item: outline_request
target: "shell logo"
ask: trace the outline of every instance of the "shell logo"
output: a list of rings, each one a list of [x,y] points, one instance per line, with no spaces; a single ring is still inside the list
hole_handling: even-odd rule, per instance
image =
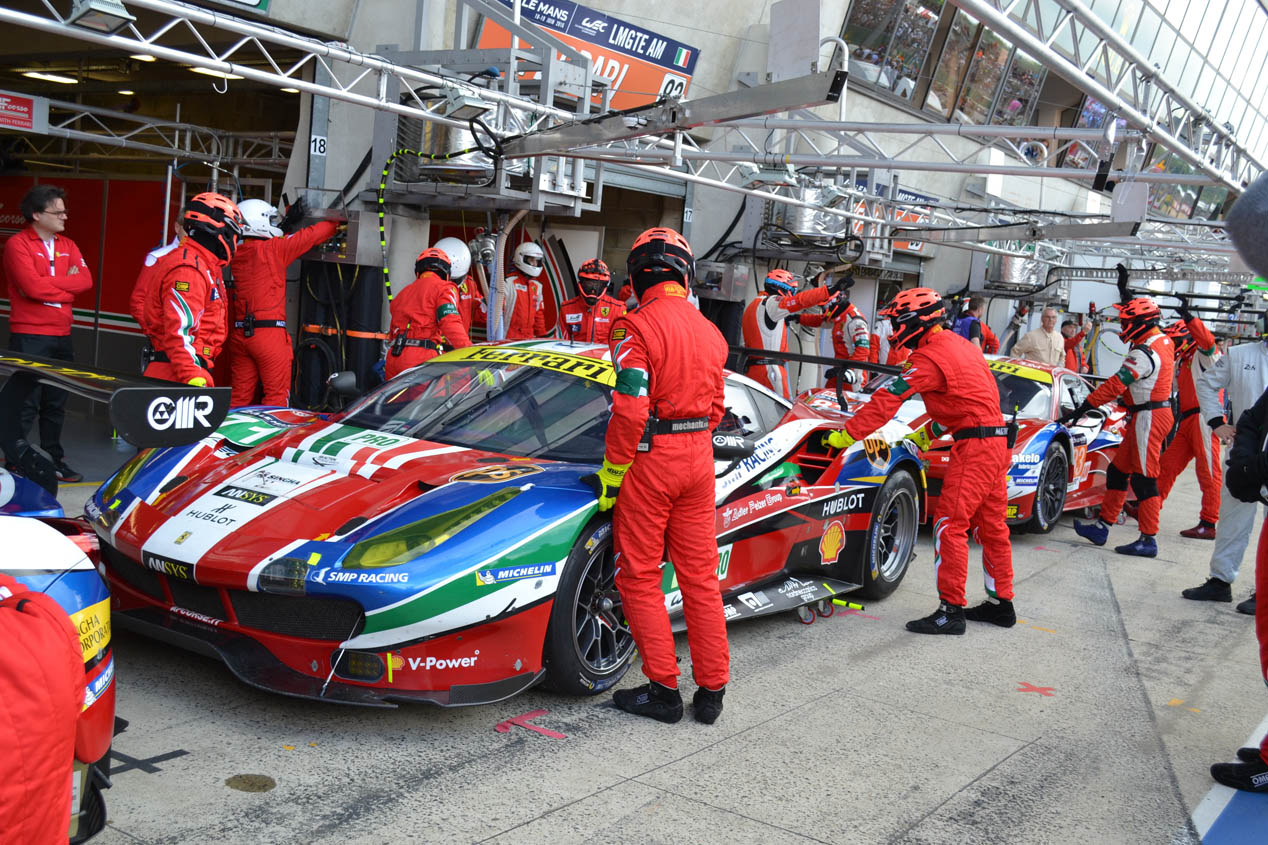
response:
[[[841,520],[833,520],[826,527],[819,545],[821,556],[822,564],[827,565],[836,563],[844,545],[844,528]]]

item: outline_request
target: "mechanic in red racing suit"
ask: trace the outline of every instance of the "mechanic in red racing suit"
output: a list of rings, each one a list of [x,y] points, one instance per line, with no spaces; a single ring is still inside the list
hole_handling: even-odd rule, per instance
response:
[[[291,337],[286,328],[286,268],[310,249],[332,238],[342,223],[336,220],[324,220],[289,234],[282,234],[298,224],[306,212],[306,202],[301,198],[287,212],[279,227],[274,225],[278,210],[261,199],[245,199],[239,206],[246,223],[243,242],[230,262],[232,276],[231,299],[232,324],[230,328],[228,348],[232,389],[231,408],[254,404],[257,387],[262,386],[262,404],[280,406],[289,405],[293,354]]]
[[[241,239],[245,221],[236,205],[221,194],[206,192],[193,197],[183,212],[183,223],[187,236],[180,245],[160,258],[154,267],[146,297],[143,328],[154,351],[144,376],[201,386],[212,386],[211,370],[227,336],[228,308],[222,277],[223,268],[232,258]]]
[[[582,293],[560,305],[559,329],[560,335],[564,340],[603,343],[608,343],[611,330],[615,320],[627,313],[625,303],[607,295],[610,273],[606,263],[598,259],[591,259],[583,264],[578,272],[578,283]]]
[[[845,450],[891,420],[905,400],[918,392],[932,421],[932,431],[922,427],[908,437],[926,450],[932,437],[950,430],[955,441],[934,520],[935,562],[940,605],[930,616],[908,622],[907,630],[925,634],[964,634],[966,619],[1011,627],[1017,622],[1013,604],[1013,571],[1009,531],[1005,521],[1011,452],[996,382],[976,344],[940,326],[947,313],[940,295],[928,287],[902,290],[885,310],[894,326],[890,342],[913,350],[903,372],[888,387],[877,391],[842,430],[826,435],[826,445]],[[965,611],[969,529],[981,543],[987,600]]]
[[[462,348],[472,345],[458,311],[458,289],[450,279],[451,265],[448,254],[433,247],[422,251],[415,263],[416,279],[393,298],[390,308],[390,349],[386,359],[385,375],[389,379],[440,354],[442,342],[453,348]]]
[[[1213,335],[1200,319],[1188,311],[1187,298],[1181,295],[1181,319],[1165,330],[1175,349],[1180,422],[1178,432],[1161,455],[1158,488],[1160,502],[1165,502],[1178,476],[1193,459],[1202,495],[1198,526],[1180,531],[1180,535],[1188,538],[1214,540],[1220,507],[1222,476],[1219,441],[1202,419],[1194,381],[1221,358]]]
[[[803,315],[800,319],[803,326],[816,327],[822,324],[824,320],[831,320],[834,357],[842,361],[869,362],[871,350],[870,333],[866,319],[856,305],[842,295],[830,304],[829,311],[819,315]],[[838,367],[832,369],[842,375],[843,386],[853,390],[861,390],[867,380],[866,370]],[[834,388],[837,383],[837,375],[831,375],[825,386]]]
[[[742,336],[746,347],[784,352],[788,351],[787,320],[790,315],[814,306],[822,305],[847,284],[845,276],[830,286],[818,287],[798,293],[795,277],[788,270],[776,269],[768,273],[764,283],[764,292],[749,303],[742,317]],[[784,361],[772,358],[750,358],[746,375],[789,400],[794,396]]]
[[[1074,520],[1076,533],[1098,546],[1106,544],[1110,525],[1116,521],[1125,501],[1129,479],[1136,494],[1140,537],[1132,543],[1115,547],[1118,554],[1152,557],[1157,555],[1156,536],[1161,504],[1157,482],[1160,471],[1161,443],[1171,430],[1173,417],[1170,404],[1174,362],[1174,349],[1170,339],[1158,328],[1162,312],[1150,297],[1138,297],[1115,307],[1119,309],[1120,337],[1132,346],[1120,370],[1091,393],[1079,407],[1062,415],[1060,422],[1072,422],[1097,407],[1112,401],[1126,391],[1131,415],[1124,440],[1107,471],[1106,483],[1107,491],[1097,519],[1089,521]]]
[[[31,590],[6,574],[0,574],[0,683],[0,841],[16,843],[67,843],[78,720],[85,701],[85,672],[79,636],[68,615],[51,597]]]
[[[694,259],[685,238],[671,229],[653,228],[636,238],[628,259],[629,274],[640,306],[616,322],[609,342],[616,376],[602,470],[581,479],[595,490],[601,511],[615,506],[616,585],[649,682],[634,689],[615,691],[614,703],[621,710],[672,724],[683,714],[674,641],[662,591],[662,560],[671,560],[681,590],[694,678],[698,686],[692,703],[695,720],[710,724],[719,717],[729,673],[729,651],[719,583],[714,500],[715,490],[711,432],[724,415],[723,365],[729,350],[720,332],[687,301],[687,289],[694,277]]]

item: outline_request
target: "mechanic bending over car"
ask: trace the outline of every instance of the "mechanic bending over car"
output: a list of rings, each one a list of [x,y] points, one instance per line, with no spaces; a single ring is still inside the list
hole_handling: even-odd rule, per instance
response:
[[[1130,417],[1123,443],[1116,452],[1106,474],[1106,494],[1096,520],[1074,520],[1075,532],[1099,547],[1107,542],[1110,524],[1116,522],[1125,502],[1129,478],[1136,495],[1140,536],[1135,542],[1115,547],[1115,553],[1156,558],[1156,541],[1161,503],[1157,481],[1160,471],[1161,443],[1171,430],[1173,419],[1170,403],[1174,368],[1174,348],[1169,337],[1160,330],[1161,312],[1153,298],[1138,297],[1114,306],[1119,310],[1120,337],[1131,346],[1120,370],[1095,389],[1078,407],[1063,414],[1058,422],[1069,424],[1090,411],[1127,393]]]
[[[1219,440],[1202,419],[1194,380],[1214,365],[1221,357],[1214,337],[1202,320],[1188,311],[1188,298],[1179,293],[1181,319],[1165,329],[1175,348],[1179,409],[1179,431],[1161,455],[1158,485],[1160,504],[1165,502],[1179,474],[1194,460],[1201,493],[1201,503],[1198,526],[1178,532],[1181,536],[1194,539],[1215,540],[1222,488]]]
[[[924,634],[964,634],[966,619],[991,623],[1006,628],[1015,625],[1011,546],[1005,518],[1007,503],[1007,475],[1011,465],[1010,431],[1003,418],[997,384],[978,345],[941,326],[947,312],[939,293],[926,287],[901,291],[881,313],[889,316],[893,329],[889,342],[912,350],[903,373],[873,397],[841,430],[825,435],[826,445],[845,450],[890,421],[906,399],[919,392],[931,419],[930,430],[922,427],[907,437],[926,450],[934,436],[953,431],[954,445],[934,521],[935,569],[941,603],[929,616],[906,623],[907,630]],[[987,599],[965,611],[969,529],[981,544]]]
[[[613,530],[616,558],[616,581],[626,618],[641,656],[647,684],[613,693],[614,704],[623,711],[673,724],[683,717],[674,640],[662,589],[662,560],[672,561],[681,592],[694,678],[698,686],[693,699],[694,719],[711,725],[720,714],[729,673],[729,651],[719,578],[714,506],[715,484],[711,433],[724,415],[724,365],[729,350],[720,331],[687,301],[687,290],[694,278],[694,259],[688,242],[675,230],[653,227],[636,238],[627,261],[630,280],[639,301],[639,308],[616,321],[609,342],[616,379],[601,471],[581,478],[596,491],[600,512],[615,507]]]
[[[451,280],[452,265],[449,254],[432,246],[420,253],[415,263],[416,279],[393,298],[390,307],[390,348],[386,359],[385,374],[389,379],[440,354],[442,341],[451,348],[464,348],[472,345],[459,312],[459,295],[457,284]]]
[[[817,287],[798,293],[796,277],[786,269],[770,270],[765,279],[764,290],[746,307],[741,321],[744,344],[748,347],[784,352],[788,351],[787,318],[807,308],[824,304],[850,284],[849,274],[839,278],[831,286]],[[786,366],[782,360],[751,357],[746,375],[789,400],[793,397]]]
[[[871,356],[871,342],[868,324],[861,311],[848,297],[847,293],[839,293],[830,300],[825,313],[801,316],[800,321],[802,325],[813,328],[821,326],[826,319],[832,322],[831,333],[834,355],[838,359],[845,361],[868,362]],[[839,377],[843,385],[853,390],[861,390],[867,380],[866,370],[850,369],[839,366],[831,369],[825,386],[835,389]]]

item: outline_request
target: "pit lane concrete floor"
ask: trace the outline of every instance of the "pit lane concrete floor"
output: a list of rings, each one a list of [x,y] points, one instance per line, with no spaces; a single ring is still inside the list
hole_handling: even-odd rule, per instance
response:
[[[933,638],[907,634],[902,624],[936,606],[930,538],[924,533],[911,572],[893,597],[804,626],[788,614],[730,628],[734,676],[720,722],[709,727],[687,719],[673,727],[630,717],[611,708],[609,695],[576,700],[534,691],[500,704],[452,711],[414,705],[386,713],[299,701],[248,689],[217,663],[115,629],[119,715],[131,723],[117,738],[103,845],[146,843],[629,842],[1165,843],[1198,841],[1192,813],[1207,798],[1198,823],[1204,831],[1232,792],[1213,785],[1207,767],[1231,756],[1264,719],[1268,701],[1258,669],[1252,621],[1227,605],[1184,601],[1178,592],[1205,579],[1211,544],[1175,536],[1195,521],[1198,487],[1189,472],[1165,506],[1159,559],[1131,559],[1089,546],[1074,534],[1069,516],[1049,535],[1015,535],[1018,608],[1023,622],[1010,631],[972,623],[966,637]],[[1249,821],[1218,842],[1268,842],[1268,798],[1248,795]],[[93,458],[80,440],[70,450],[86,472],[119,462],[126,453],[97,448]],[[240,791],[225,783],[237,775],[265,775],[277,785],[264,792]],[[91,487],[78,485],[61,492],[68,512],[78,512]],[[518,726],[498,733],[496,724],[538,711],[530,722],[562,738]],[[1253,572],[1253,541],[1234,600],[1248,596]],[[680,637],[685,692],[691,693],[688,649]],[[1115,528],[1110,544],[1134,538],[1134,525]],[[970,572],[970,597],[981,595],[980,570]],[[622,685],[642,682],[636,667]]]

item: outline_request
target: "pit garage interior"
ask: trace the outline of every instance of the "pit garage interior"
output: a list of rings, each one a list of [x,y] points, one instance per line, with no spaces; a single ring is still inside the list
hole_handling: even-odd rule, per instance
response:
[[[73,304],[76,363],[136,374],[145,337],[126,307],[145,252],[168,241],[181,204],[204,189],[284,205],[303,196],[316,218],[347,217],[349,228],[287,269],[287,321],[296,349],[292,405],[326,413],[342,406],[326,376],[349,369],[363,391],[374,384],[391,293],[409,281],[418,251],[441,237],[487,238],[486,289],[506,271],[512,245],[531,238],[547,250],[547,317],[577,291],[576,270],[586,258],[604,258],[619,284],[633,238],[652,225],[680,229],[697,255],[700,308],[739,346],[739,314],[773,266],[810,278],[853,263],[852,298],[869,321],[896,291],[917,286],[987,302],[982,319],[1009,348],[1052,306],[1066,319],[1093,320],[1092,375],[1113,375],[1126,351],[1108,319],[1119,265],[1175,319],[1173,293],[1184,293],[1225,345],[1251,341],[1268,287],[1239,258],[1220,221],[1268,160],[1268,75],[1245,71],[1268,64],[1268,8],[1253,0],[949,0],[738,0],[734,3],[535,0],[122,0],[8,0],[0,11],[0,97],[29,111],[0,111],[0,239],[20,231],[19,199],[35,183],[66,188],[67,233],[80,247],[96,284]],[[1129,842],[1261,842],[1268,838],[1268,798],[1215,785],[1207,769],[1268,732],[1253,620],[1227,604],[1182,601],[1180,591],[1205,579],[1211,543],[1177,536],[1198,510],[1199,484],[1187,470],[1165,503],[1157,559],[1121,557],[1076,537],[1068,513],[1050,534],[1012,534],[1019,625],[1009,630],[972,625],[966,637],[913,637],[901,627],[936,601],[933,539],[923,526],[904,584],[889,598],[804,624],[788,613],[729,627],[733,678],[719,723],[660,725],[617,712],[607,694],[572,699],[536,688],[500,703],[464,708],[358,709],[284,697],[240,684],[220,662],[114,627],[118,717],[101,842]],[[71,517],[135,450],[117,438],[102,407],[72,397],[65,436],[67,459],[87,480],[61,486],[58,499]],[[792,328],[790,350],[831,356],[829,331]],[[1233,601],[1252,591],[1257,524]],[[822,366],[791,367],[799,391],[822,385]],[[677,639],[685,692],[691,688],[687,641]],[[7,345],[9,300],[0,298],[0,345]],[[498,340],[505,328],[490,323],[473,340]],[[672,46],[654,57],[637,33]],[[608,36],[632,26],[624,53]],[[637,658],[622,687],[643,682]],[[980,587],[973,545],[969,596]]]

